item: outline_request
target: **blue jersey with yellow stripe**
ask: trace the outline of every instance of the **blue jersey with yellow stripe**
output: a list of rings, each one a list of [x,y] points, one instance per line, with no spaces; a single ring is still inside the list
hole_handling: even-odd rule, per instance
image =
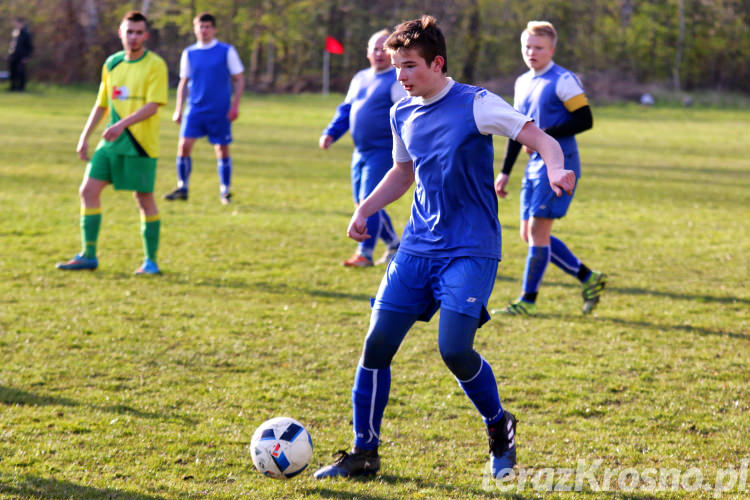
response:
[[[533,119],[538,127],[542,129],[560,125],[569,119],[572,112],[588,104],[582,85],[576,76],[565,68],[551,62],[547,68],[538,72],[531,70],[525,73],[518,78],[515,85],[514,106],[517,110]],[[534,153],[530,157],[526,172],[527,177],[532,178],[538,177],[538,173],[544,165],[538,153]],[[575,136],[557,138],[565,155],[576,153],[578,149]]]

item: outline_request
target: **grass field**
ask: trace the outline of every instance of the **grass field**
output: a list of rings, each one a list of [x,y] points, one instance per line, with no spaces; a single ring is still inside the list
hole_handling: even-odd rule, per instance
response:
[[[76,141],[94,99],[94,89],[34,88],[26,95],[0,94],[0,499],[266,499],[329,498],[341,500],[523,498],[707,498],[714,489],[693,491],[698,473],[710,489],[719,477],[735,486],[719,498],[748,497],[747,461],[750,457],[750,169],[750,111],[622,106],[594,107],[595,128],[579,137],[584,174],[574,203],[555,231],[587,264],[610,274],[610,284],[594,316],[582,317],[579,285],[551,266],[538,301],[541,314],[535,319],[495,318],[478,332],[476,347],[494,366],[504,405],[518,416],[519,471],[589,467],[601,461],[578,493],[543,492],[546,486],[575,487],[575,478],[539,474],[507,492],[483,476],[486,448],[483,424],[437,353],[437,320],[413,328],[394,361],[392,393],[383,424],[382,471],[374,480],[316,482],[309,473],[285,482],[266,479],[253,470],[247,446],[255,427],[270,416],[291,415],[307,425],[316,447],[311,470],[330,462],[332,452],[350,445],[350,385],[368,322],[369,298],[375,292],[384,268],[348,270],[339,265],[355,246],[344,235],[352,207],[348,177],[349,137],[325,153],[317,149],[317,137],[342,96],[247,96],[234,129],[235,204],[220,206],[213,152],[205,141],[196,145],[190,202],[162,203],[161,277],[143,279],[132,276],[142,257],[137,209],[130,194],[105,190],[99,250],[100,269],[93,273],[61,273],[53,265],[79,250],[77,187],[85,166],[75,156]],[[489,308],[500,307],[518,295],[526,251],[518,235],[517,206],[522,167],[519,161],[512,179],[510,200],[500,202],[505,251]],[[177,127],[168,122],[172,104],[163,114],[162,153],[156,191],[160,195],[173,188]],[[673,491],[642,480],[671,468],[681,474]],[[408,195],[389,208],[400,232],[409,214]],[[605,486],[605,468],[615,471]]]

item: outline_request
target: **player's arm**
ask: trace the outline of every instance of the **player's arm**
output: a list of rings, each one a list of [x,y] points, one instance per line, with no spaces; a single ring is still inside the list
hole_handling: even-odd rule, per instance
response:
[[[558,79],[555,90],[556,95],[569,113],[567,119],[563,122],[557,125],[543,129],[545,132],[555,138],[559,138],[571,136],[592,128],[593,124],[593,118],[587,97],[579,80],[573,73],[567,72]]]
[[[113,141],[119,137],[127,127],[136,123],[146,120],[157,112],[160,105],[160,103],[152,102],[148,102],[138,110],[108,127],[103,131],[102,136],[106,141]]]
[[[363,241],[371,237],[367,232],[367,218],[374,214],[406,193],[414,182],[413,161],[396,161],[393,167],[389,170],[381,181],[367,198],[358,205],[353,214],[347,230],[347,235],[357,241]]]
[[[234,46],[230,46],[227,52],[227,68],[231,76],[232,94],[232,101],[226,117],[231,121],[238,119],[240,102],[244,89],[244,67]]]
[[[177,89],[175,110],[172,117],[173,122],[180,124],[184,108],[185,101],[188,96],[189,90],[188,82],[189,82],[191,71],[187,49],[182,51],[180,59],[179,72],[179,76],[180,78]]]
[[[172,118],[173,122],[177,123],[181,123],[182,115],[186,98],[187,98],[189,78],[185,77],[180,78],[177,89],[175,110]]]
[[[324,150],[329,148],[331,144],[337,140],[347,132],[349,128],[349,122],[351,106],[351,103],[345,101],[338,106],[333,118],[321,135],[319,141],[319,147]]]
[[[240,102],[244,89],[244,76],[242,72],[231,76],[233,91],[233,100],[229,111],[227,117],[231,122],[237,119],[239,115],[239,108]]]
[[[592,128],[593,124],[593,118],[590,107],[587,103],[586,105],[576,109],[570,113],[569,118],[564,122],[558,125],[543,129],[546,133],[554,138],[568,137],[583,132]]]
[[[506,197],[508,193],[505,189],[509,181],[509,177],[515,162],[516,161],[522,146],[518,141],[509,138],[507,144],[501,172],[495,180],[495,189],[498,196],[502,198]]]
[[[533,122],[529,121],[523,127],[515,139],[525,146],[538,152],[545,164],[550,185],[557,196],[561,196],[563,191],[570,195],[575,185],[575,175],[573,171],[564,169],[564,156],[561,147],[557,141],[537,127]]]
[[[351,81],[347,94],[344,101],[337,108],[333,118],[321,135],[319,139],[319,147],[325,150],[347,132],[349,128],[351,104],[357,94],[359,87],[359,72]]]
[[[106,107],[100,107],[97,102],[92,108],[79,139],[76,150],[78,155],[81,160],[85,161],[89,161],[88,150],[88,138],[92,132],[106,114],[108,110]]]

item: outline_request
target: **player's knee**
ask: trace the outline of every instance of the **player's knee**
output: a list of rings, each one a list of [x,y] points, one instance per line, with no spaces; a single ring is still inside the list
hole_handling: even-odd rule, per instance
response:
[[[188,157],[191,155],[192,145],[192,141],[189,141],[183,138],[178,143],[178,156],[183,157]]]
[[[461,348],[445,346],[440,346],[440,354],[445,364],[454,375],[461,380],[470,378],[475,370],[473,368],[474,360],[473,349],[469,348]]]
[[[80,185],[79,190],[79,196],[81,200],[85,204],[90,203],[97,200],[101,190],[87,179]]]
[[[367,336],[364,343],[362,358],[362,362],[365,367],[371,369],[379,369],[389,366],[398,346],[393,346],[388,340],[388,336],[385,331],[371,330]]]

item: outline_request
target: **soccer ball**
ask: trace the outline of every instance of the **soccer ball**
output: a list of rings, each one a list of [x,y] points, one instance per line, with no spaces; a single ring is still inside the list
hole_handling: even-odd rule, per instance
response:
[[[267,476],[278,479],[289,479],[302,472],[308,465],[312,458],[313,446],[310,435],[301,423],[289,417],[278,417],[266,421],[257,428],[251,440],[250,449],[252,456],[252,460],[257,470]]]

